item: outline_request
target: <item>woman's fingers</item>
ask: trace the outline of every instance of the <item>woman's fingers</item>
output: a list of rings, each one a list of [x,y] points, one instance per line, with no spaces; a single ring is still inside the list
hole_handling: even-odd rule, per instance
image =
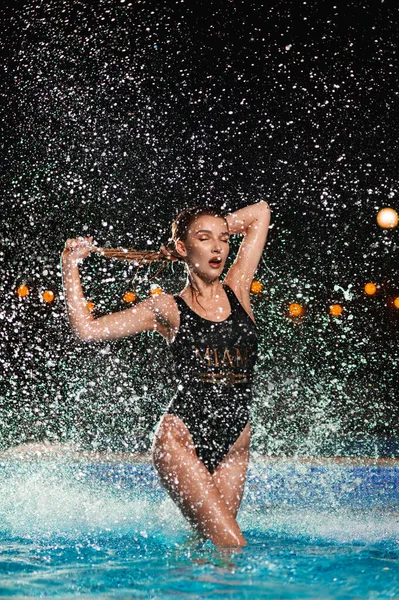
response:
[[[161,245],[160,250],[169,260],[174,261],[178,260],[166,247],[165,245]]]
[[[160,252],[166,256],[167,258],[171,258],[170,252],[169,252],[165,246],[166,245],[161,245],[160,250]]]
[[[78,258],[84,258],[89,255],[92,249],[93,243],[93,236],[83,237],[80,236],[76,238],[70,238],[66,240],[65,245],[65,250],[69,250],[70,253],[73,253],[74,256]]]

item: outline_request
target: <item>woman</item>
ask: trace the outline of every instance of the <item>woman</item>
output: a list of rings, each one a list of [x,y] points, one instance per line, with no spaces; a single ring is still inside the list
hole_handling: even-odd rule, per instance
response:
[[[248,465],[250,437],[249,414],[252,374],[257,352],[257,334],[250,302],[250,287],[266,241],[270,219],[269,205],[262,201],[226,215],[209,208],[194,207],[179,214],[172,226],[172,236],[167,246],[162,246],[159,257],[185,261],[188,277],[186,285],[179,295],[163,294],[153,296],[131,308],[95,319],[88,310],[81,286],[77,264],[93,250],[91,237],[67,240],[62,257],[64,289],[71,326],[80,338],[88,341],[113,339],[155,329],[166,339],[174,356],[178,379],[177,393],[162,418],[154,437],[152,453],[154,465],[165,488],[195,529],[218,546],[246,546],[246,541],[236,521],[236,517],[242,498]],[[238,253],[223,282],[219,280],[229,252],[229,234],[244,234]]]

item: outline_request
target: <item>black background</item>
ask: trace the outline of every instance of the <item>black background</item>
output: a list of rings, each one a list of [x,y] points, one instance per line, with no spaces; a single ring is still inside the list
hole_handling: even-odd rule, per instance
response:
[[[4,447],[33,440],[73,441],[90,448],[148,450],[153,430],[173,391],[173,371],[166,343],[154,333],[108,343],[86,344],[73,338],[65,316],[59,262],[65,238],[92,234],[100,245],[155,249],[168,238],[171,221],[186,205],[211,204],[229,211],[266,198],[272,209],[272,226],[257,277],[265,287],[262,295],[252,299],[262,336],[254,399],[253,448],[268,453],[393,455],[398,452],[397,353],[398,313],[391,301],[399,293],[397,231],[378,228],[375,216],[384,205],[398,209],[398,108],[397,9],[387,2],[254,2],[218,1],[213,3],[104,1],[96,3],[33,0],[2,6],[2,144],[1,327],[2,355],[0,444]],[[122,294],[133,286],[134,266],[92,255],[80,269],[86,296],[95,303],[97,316],[123,308]],[[171,266],[154,280],[172,294],[186,283],[182,268]],[[159,266],[154,265],[134,283],[140,300],[148,296],[151,276]],[[306,316],[296,321],[286,316],[289,302],[303,302]],[[327,307],[337,301],[345,307],[341,318],[330,318]],[[368,299],[362,289],[368,280],[379,284],[376,296]],[[47,287],[57,294],[53,304],[45,305],[40,295]],[[31,295],[21,300],[14,292],[21,283],[29,284]],[[240,241],[237,235],[232,243],[231,261]]]

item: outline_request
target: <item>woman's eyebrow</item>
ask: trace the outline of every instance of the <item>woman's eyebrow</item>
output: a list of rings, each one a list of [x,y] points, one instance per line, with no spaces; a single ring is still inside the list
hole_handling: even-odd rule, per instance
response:
[[[212,234],[213,233],[209,230],[199,230],[195,232],[195,234],[204,233]],[[229,236],[229,232],[223,232],[219,235],[225,235]]]

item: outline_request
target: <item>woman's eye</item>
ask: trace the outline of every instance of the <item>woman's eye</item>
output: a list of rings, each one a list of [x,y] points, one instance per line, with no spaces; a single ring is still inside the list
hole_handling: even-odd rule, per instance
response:
[[[206,241],[210,238],[199,238],[199,241]],[[229,239],[223,239],[225,240],[220,240],[227,243],[229,242]]]

